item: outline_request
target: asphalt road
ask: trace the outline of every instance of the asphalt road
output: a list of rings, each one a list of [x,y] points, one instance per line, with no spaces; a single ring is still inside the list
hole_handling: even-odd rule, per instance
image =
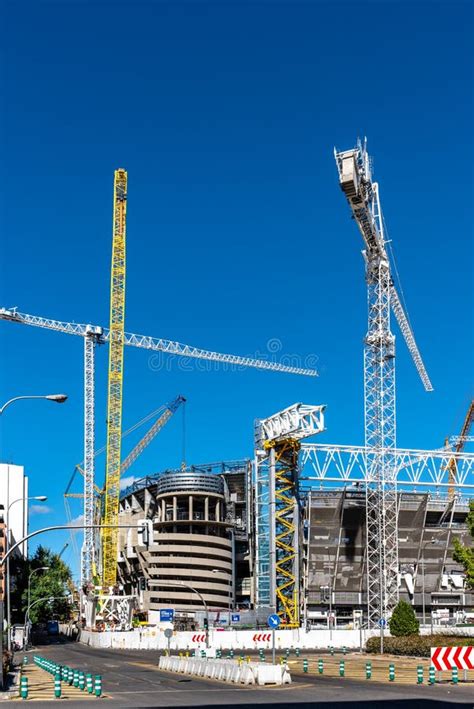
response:
[[[271,704],[279,709],[285,707],[334,709],[350,704],[351,709],[375,709],[382,706],[391,709],[434,708],[452,705],[474,709],[474,685],[403,686],[375,684],[347,679],[323,677],[295,676],[292,685],[275,688],[261,688],[232,686],[216,681],[190,678],[159,671],[157,667],[158,653],[151,651],[128,651],[93,649],[78,643],[67,642],[36,647],[29,655],[40,654],[57,662],[102,675],[105,698],[101,700],[84,698],[79,701],[67,700],[62,702],[72,709],[90,706],[90,701],[116,707],[131,707],[138,709],[149,707],[226,707],[233,705]],[[32,702],[35,707],[50,706],[53,700]],[[8,705],[18,704],[18,700],[2,702]]]

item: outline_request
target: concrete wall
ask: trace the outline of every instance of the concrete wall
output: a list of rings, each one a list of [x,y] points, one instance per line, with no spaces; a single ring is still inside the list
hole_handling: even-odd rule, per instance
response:
[[[283,650],[287,648],[326,649],[330,646],[359,649],[361,642],[363,648],[368,638],[380,634],[375,630],[338,630],[331,633],[327,630],[314,630],[306,632],[296,629],[275,632],[275,642],[277,650]],[[168,641],[164,634],[165,625],[158,627],[151,626],[127,632],[95,632],[82,630],[79,638],[80,642],[95,647],[122,649],[141,649],[145,650],[164,649],[168,647]],[[222,631],[210,630],[209,634],[210,646],[214,648],[241,650],[239,649],[271,649],[271,631]],[[170,641],[170,649],[175,650],[188,650],[205,648],[204,633],[200,632],[176,632]],[[445,632],[467,636],[474,636],[474,628],[457,628]]]

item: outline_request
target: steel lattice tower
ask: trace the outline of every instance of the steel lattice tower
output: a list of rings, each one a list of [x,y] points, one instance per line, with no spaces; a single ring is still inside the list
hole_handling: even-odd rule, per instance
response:
[[[398,600],[398,571],[397,488],[396,441],[395,355],[395,339],[390,327],[390,315],[393,311],[426,390],[431,391],[432,387],[414,339],[413,333],[393,282],[384,233],[384,226],[377,183],[372,181],[370,160],[365,145],[359,141],[357,147],[349,151],[335,152],[340,182],[365,243],[364,254],[368,297],[368,328],[364,348],[364,398],[365,420],[367,539],[366,550],[368,624],[370,628],[389,617]]]
[[[122,416],[123,368],[125,296],[126,222],[127,188],[127,174],[124,169],[115,170],[114,189],[113,239],[112,254],[110,324],[107,421],[107,440],[104,523],[108,525],[117,524],[119,510]],[[116,584],[118,530],[113,528],[102,529],[102,571],[103,589],[107,591]]]

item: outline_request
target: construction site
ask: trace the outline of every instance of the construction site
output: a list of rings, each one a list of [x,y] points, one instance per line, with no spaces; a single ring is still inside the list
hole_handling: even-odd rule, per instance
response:
[[[474,404],[471,400],[457,431],[448,432],[436,450],[398,449],[395,375],[396,357],[392,315],[398,327],[400,346],[407,348],[426,393],[433,389],[392,270],[392,244],[387,241],[378,184],[374,181],[366,141],[358,141],[354,148],[335,152],[334,188],[341,191],[341,210],[347,210],[347,229],[363,246],[360,274],[367,284],[368,322],[363,344],[364,418],[365,439],[360,445],[318,444],[318,435],[326,430],[325,402],[288,402],[287,407],[278,412],[256,411],[252,448],[245,459],[187,464],[172,470],[141,470],[132,485],[123,490],[120,480],[142,453],[186,402],[182,394],[138,422],[150,426],[136,446],[124,457],[122,417],[126,351],[130,347],[258,369],[302,377],[316,377],[317,370],[213,351],[152,336],[128,333],[125,326],[127,171],[115,170],[114,187],[109,327],[61,321],[8,308],[0,310],[6,328],[19,324],[82,337],[84,352],[84,454],[64,492],[67,505],[80,503],[82,544],[80,549],[79,620],[82,628],[95,632],[126,632],[138,624],[172,626],[176,632],[216,628],[249,629],[267,627],[267,617],[276,613],[282,629],[377,629],[386,624],[400,598],[410,603],[423,626],[448,626],[473,620],[474,592],[467,587],[464,568],[454,559],[455,539],[468,546],[471,542],[466,520],[474,486],[473,422]],[[105,477],[96,460],[95,354],[98,344],[109,348]]]

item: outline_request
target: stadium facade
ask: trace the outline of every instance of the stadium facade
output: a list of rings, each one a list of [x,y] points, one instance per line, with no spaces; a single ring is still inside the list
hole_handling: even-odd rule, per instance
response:
[[[160,610],[174,608],[177,627],[192,629],[201,617],[204,599],[212,623],[229,624],[234,613],[250,622],[264,616],[255,610],[255,557],[254,501],[251,461],[241,460],[188,467],[184,470],[170,470],[144,477],[122,492],[120,504],[120,523],[135,525],[144,518],[152,521],[153,534],[148,546],[141,544],[136,529],[120,530],[118,559],[119,579],[126,593],[137,596],[142,616],[152,622],[160,620]],[[332,625],[357,627],[366,620],[366,558],[365,490],[362,483],[335,489],[310,489],[301,493],[300,548],[300,622],[308,627]],[[455,538],[468,545],[470,538],[466,520],[469,509],[468,502],[457,497],[444,498],[428,493],[402,491],[398,495],[399,595],[413,605],[419,618],[437,625],[461,621],[474,605],[474,594],[466,588],[464,570],[453,558]]]

